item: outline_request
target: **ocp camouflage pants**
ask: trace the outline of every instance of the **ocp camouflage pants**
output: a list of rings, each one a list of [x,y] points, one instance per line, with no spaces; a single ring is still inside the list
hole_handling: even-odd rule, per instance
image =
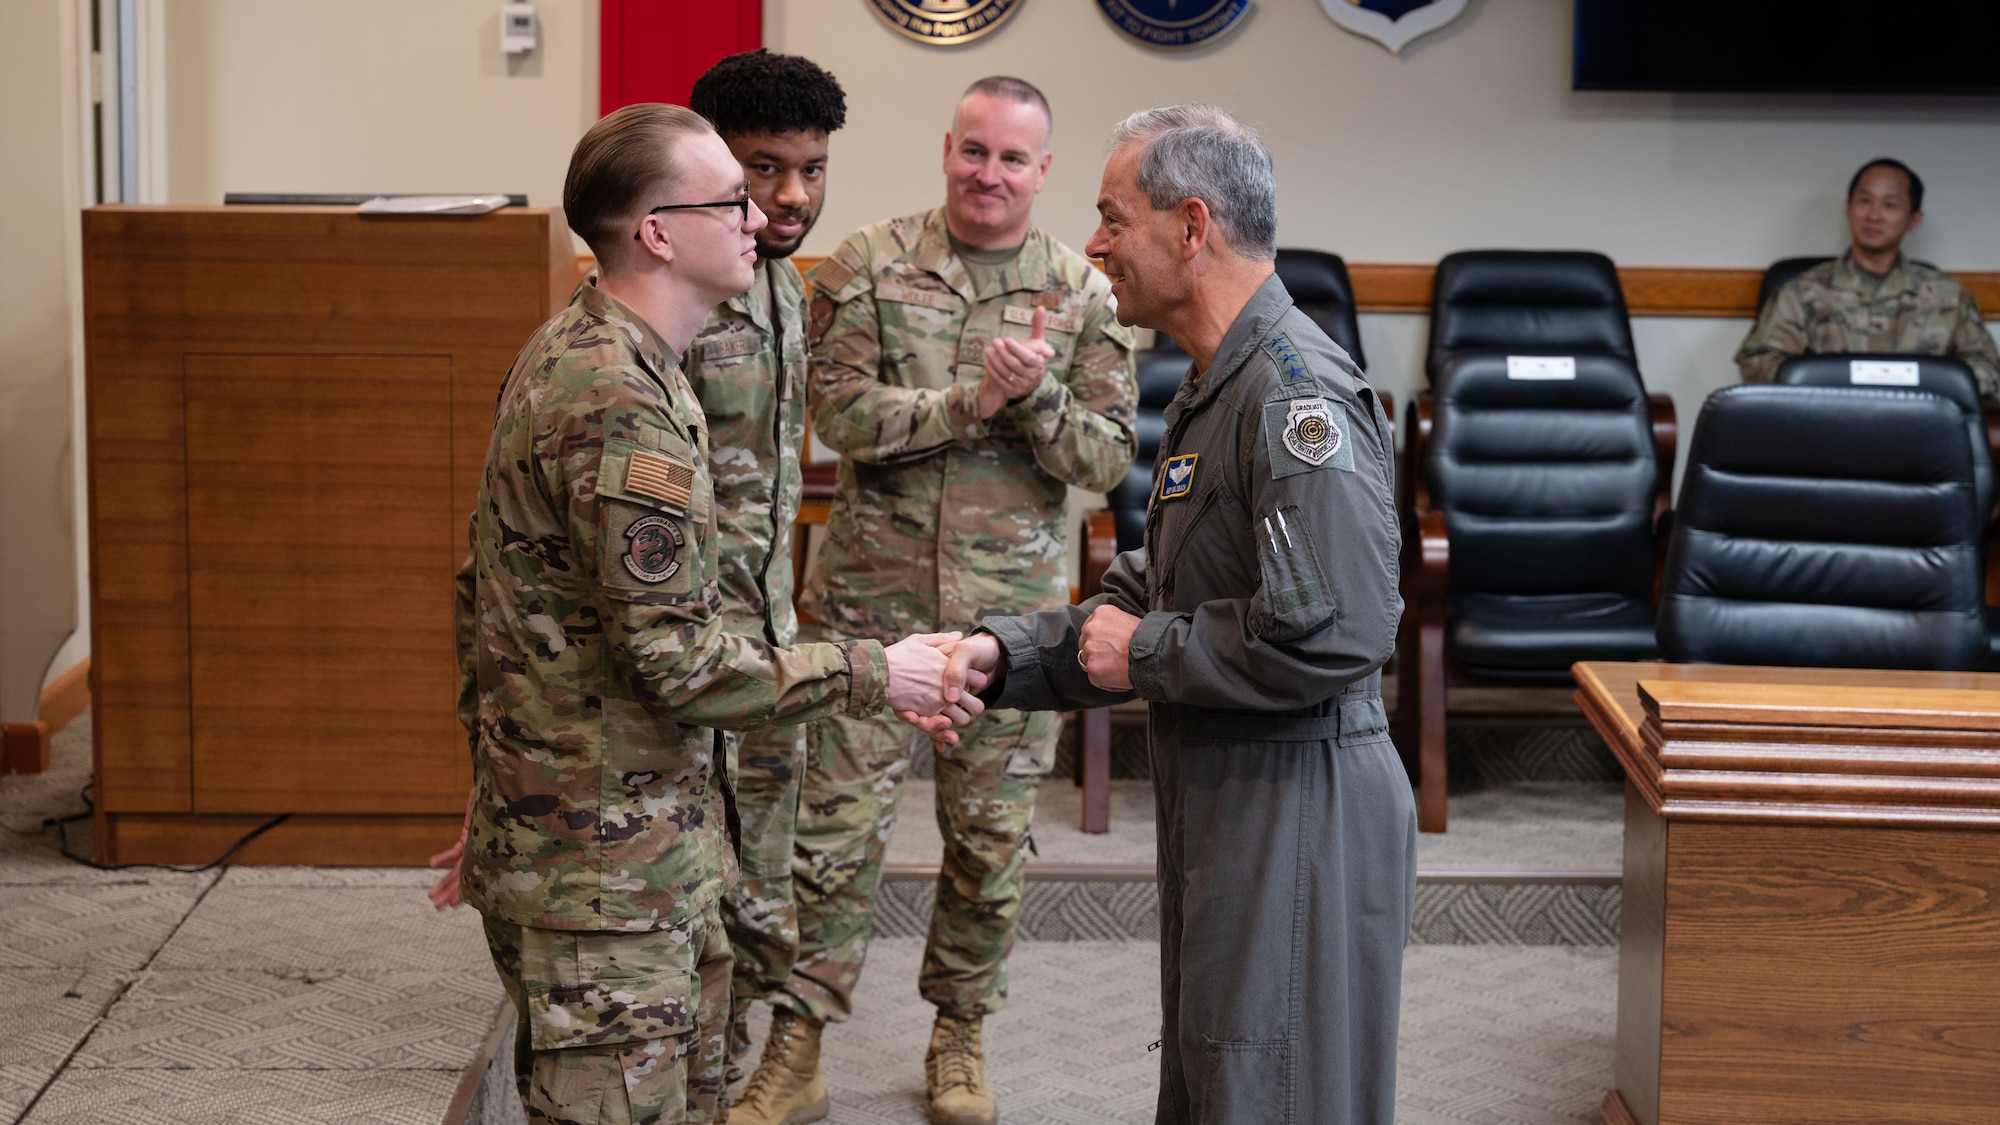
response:
[[[946,1014],[968,1019],[1004,1008],[1007,989],[1005,967],[1020,909],[1025,849],[1040,779],[1052,768],[1060,719],[1056,713],[995,710],[959,731],[961,742],[937,753],[935,813],[945,844],[919,987],[921,995]],[[816,722],[808,737],[808,766],[803,779],[792,868],[800,937],[797,962],[778,1002],[814,1019],[846,1020],[872,933],[872,914],[886,847],[895,825],[897,795],[919,735],[890,714],[870,719],[840,717]]]
[[[724,735],[727,769],[733,783],[741,831],[738,884],[726,890],[720,910],[734,958],[733,994],[738,1000],[768,997],[781,990],[791,971],[798,944],[798,923],[792,888],[791,863],[807,734],[803,727],[787,727]]]
[[[717,1103],[723,1087],[724,1042],[729,1018],[730,951],[716,910],[670,928],[643,932],[567,931],[532,928],[486,917],[485,933],[498,973],[518,1012],[514,1071],[529,1121],[565,1125],[706,1125],[718,1119]]]

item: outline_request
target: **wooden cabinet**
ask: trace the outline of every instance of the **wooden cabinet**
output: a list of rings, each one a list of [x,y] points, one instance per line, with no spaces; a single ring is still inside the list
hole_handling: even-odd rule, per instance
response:
[[[238,860],[277,863],[419,863],[455,834],[471,767],[456,719],[451,596],[501,380],[521,344],[566,300],[580,274],[559,210],[515,207],[479,217],[361,218],[351,208],[106,206],[84,213],[98,855],[105,862],[205,862],[278,813],[293,816],[249,845]]]
[[[1578,702],[1623,763],[1628,774],[1615,1085],[1603,1104],[1607,1125],[1982,1123],[2000,1114],[2000,675],[1583,662],[1576,666]]]

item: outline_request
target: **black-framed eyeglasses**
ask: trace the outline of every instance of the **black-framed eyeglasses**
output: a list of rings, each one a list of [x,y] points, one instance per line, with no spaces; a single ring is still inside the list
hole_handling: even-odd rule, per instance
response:
[[[752,201],[747,195],[741,198],[721,201],[656,206],[648,211],[648,216],[664,211],[687,209],[701,209],[730,207],[740,209],[740,222],[747,223],[748,214]],[[638,240],[641,236],[642,231],[635,231],[634,239]]]

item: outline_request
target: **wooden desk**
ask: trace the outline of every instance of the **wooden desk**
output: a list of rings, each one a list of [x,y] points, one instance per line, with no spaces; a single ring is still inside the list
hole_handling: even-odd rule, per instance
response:
[[[1603,1103],[1607,1125],[1707,1125],[1711,1123],[1989,1123],[2000,1119],[2000,675],[1602,663],[1579,663],[1576,699],[1628,771],[1615,1085]]]
[[[83,214],[98,859],[113,862],[205,862],[278,813],[293,817],[237,854],[236,862],[345,864],[418,863],[455,837],[471,773],[456,719],[451,597],[501,382],[521,343],[566,300],[578,278],[569,236],[556,209],[508,208],[485,216],[364,218],[348,207],[104,207]]]

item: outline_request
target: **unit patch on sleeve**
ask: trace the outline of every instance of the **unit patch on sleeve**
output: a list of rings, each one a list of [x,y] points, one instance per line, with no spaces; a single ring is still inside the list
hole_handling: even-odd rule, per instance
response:
[[[1158,498],[1162,501],[1184,497],[1191,492],[1194,481],[1194,473],[1199,454],[1192,453],[1174,456],[1165,462],[1162,469]]]
[[[1348,438],[1345,412],[1321,397],[1269,401],[1265,406],[1265,435],[1274,480],[1328,466],[1350,472],[1354,471],[1353,453]]]
[[[622,558],[625,568],[639,581],[651,584],[664,582],[673,577],[681,568],[680,551],[685,543],[684,534],[676,522],[669,517],[655,514],[642,517],[629,525],[625,532],[627,546]]]

